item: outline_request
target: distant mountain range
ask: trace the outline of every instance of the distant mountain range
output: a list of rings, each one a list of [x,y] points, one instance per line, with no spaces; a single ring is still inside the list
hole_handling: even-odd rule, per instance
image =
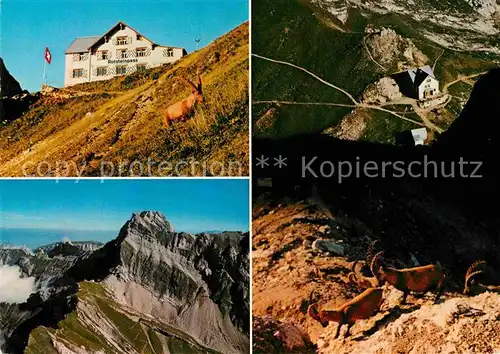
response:
[[[89,243],[84,240],[91,240],[94,242],[104,243],[116,236],[117,232],[108,230],[64,230],[40,229],[32,228],[28,229],[24,228],[9,228],[0,230],[0,247],[11,246],[26,246],[31,249],[35,250],[40,247],[47,247],[67,240],[75,244],[82,244]]]

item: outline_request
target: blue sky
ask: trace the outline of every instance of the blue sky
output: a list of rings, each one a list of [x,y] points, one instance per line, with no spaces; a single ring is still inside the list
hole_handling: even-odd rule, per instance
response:
[[[106,180],[102,183],[96,180],[81,180],[77,183],[73,180],[61,180],[57,183],[53,180],[0,180],[0,229],[17,228],[75,230],[111,230],[110,238],[116,236],[121,226],[131,217],[132,213],[149,210],[162,212],[177,231],[183,231],[195,233],[203,231],[220,230],[249,231],[249,190],[248,181],[243,179],[206,179]]]
[[[44,53],[45,47],[49,48],[52,54],[52,64],[47,65],[47,84],[61,88],[64,83],[64,53],[66,49],[76,37],[85,36],[102,35],[119,21],[123,21],[150,39],[160,44],[184,47],[190,53],[197,47],[194,39],[204,37],[199,46],[204,46],[231,30],[248,19],[248,0],[75,0],[1,0],[1,21],[2,38],[0,55],[3,59],[8,70],[20,83],[23,88],[32,91],[38,91],[42,84]]]

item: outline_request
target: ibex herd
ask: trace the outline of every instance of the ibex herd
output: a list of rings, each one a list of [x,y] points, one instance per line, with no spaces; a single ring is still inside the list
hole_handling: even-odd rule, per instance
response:
[[[192,87],[192,93],[185,99],[177,102],[173,104],[166,109],[164,114],[164,118],[165,126],[168,127],[174,122],[179,121],[183,121],[187,120],[199,101],[199,103],[204,102],[204,98],[203,94],[202,83],[200,74],[200,70],[198,67],[197,72],[197,77],[198,81],[196,85],[191,81],[186,78],[181,76],[180,78],[187,83]]]
[[[338,327],[334,338],[338,338],[342,325],[349,324],[345,336],[349,336],[349,330],[357,320],[370,318],[378,312],[383,301],[383,286],[387,283],[404,293],[402,303],[406,302],[407,295],[411,292],[424,293],[435,289],[436,295],[434,300],[435,304],[443,292],[445,277],[442,267],[434,264],[404,269],[397,269],[385,266],[381,261],[383,252],[378,252],[370,261],[370,267],[373,277],[368,277],[361,274],[359,265],[363,265],[364,261],[355,261],[348,276],[349,281],[365,291],[336,309],[330,310],[319,310],[316,303],[309,306],[308,312],[311,317],[321,323],[324,328],[331,322],[338,322]],[[476,295],[486,292],[500,293],[500,286],[485,285],[477,281],[477,276],[485,272],[477,269],[487,263],[483,261],[477,261],[470,266],[466,273],[463,295]]]

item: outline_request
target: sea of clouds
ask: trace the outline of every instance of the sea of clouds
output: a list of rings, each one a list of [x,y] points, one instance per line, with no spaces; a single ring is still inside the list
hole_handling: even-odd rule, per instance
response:
[[[0,303],[21,303],[26,302],[30,295],[36,291],[35,278],[33,277],[22,277],[21,269],[18,266],[0,265]]]

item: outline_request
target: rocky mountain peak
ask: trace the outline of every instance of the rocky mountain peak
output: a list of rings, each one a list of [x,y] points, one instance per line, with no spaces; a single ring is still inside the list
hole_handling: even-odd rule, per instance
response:
[[[155,233],[159,231],[166,231],[170,233],[174,233],[175,231],[173,227],[169,221],[165,217],[161,212],[155,211],[144,211],[139,213],[133,213],[132,217],[125,226],[128,226],[129,228],[136,229],[143,231],[148,231],[148,233]]]
[[[6,67],[2,58],[0,58],[0,79],[1,77],[0,97],[10,97],[14,96],[23,92],[23,91],[19,83],[9,72]]]
[[[118,237],[105,245],[81,254],[71,243],[61,243],[28,257],[20,249],[4,255],[0,251],[0,262],[4,258],[9,264],[18,264],[24,273],[35,277],[37,284],[43,285],[44,292],[37,293],[36,311],[27,312],[25,316],[0,307],[0,323],[5,315],[13,325],[5,329],[6,348],[14,348],[14,352],[20,352],[26,347],[29,333],[39,325],[53,326],[70,312],[81,311],[83,304],[78,309],[73,304],[83,300],[76,295],[79,285],[86,281],[106,287],[113,296],[111,300],[133,312],[145,320],[153,318],[157,321],[175,327],[178,331],[188,334],[191,342],[225,353],[248,352],[249,313],[249,234],[239,232],[226,232],[219,234],[199,234],[177,233],[161,212],[146,211],[139,213],[134,213],[121,229]],[[70,302],[73,306],[66,306],[61,316],[56,318],[49,316],[54,300],[58,305],[60,301]],[[50,258],[49,253],[57,256]],[[38,312],[40,308],[47,312]]]
[[[227,232],[219,234],[199,234],[177,233],[161,212],[146,211],[134,214],[122,228],[112,248],[108,245],[95,255],[101,259],[115,258],[114,273],[122,282],[135,282],[152,290],[159,298],[168,298],[176,303],[193,304],[200,296],[206,296],[213,300],[224,314],[228,314],[235,325],[248,333],[247,321],[250,310],[243,305],[247,302],[249,294],[248,284],[249,280],[248,235],[240,232]],[[109,257],[114,255],[119,257]]]

